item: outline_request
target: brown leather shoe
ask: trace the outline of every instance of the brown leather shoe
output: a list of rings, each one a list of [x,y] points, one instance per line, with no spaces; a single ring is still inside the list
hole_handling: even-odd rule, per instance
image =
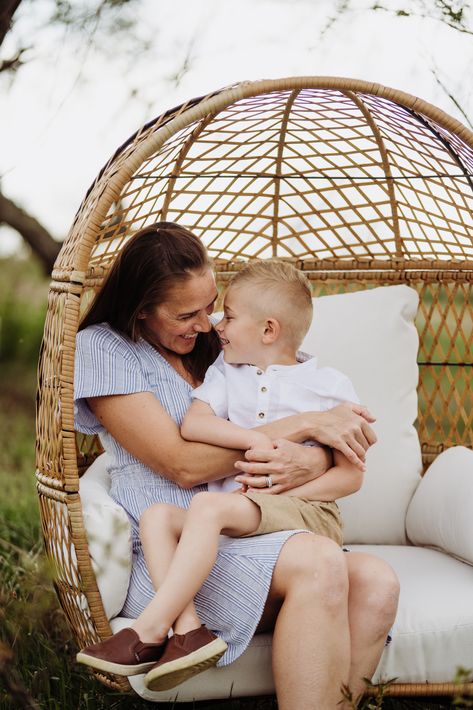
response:
[[[166,690],[180,684],[186,680],[216,664],[227,648],[227,644],[203,625],[199,628],[183,634],[174,634],[167,642],[165,650],[160,660],[145,676],[144,683],[147,688],[154,691],[161,690]]]
[[[86,647],[77,654],[76,661],[96,669],[118,675],[130,676],[144,673],[152,668],[161,657],[167,643],[142,643],[137,633],[132,628],[125,628],[114,635],[99,643]]]

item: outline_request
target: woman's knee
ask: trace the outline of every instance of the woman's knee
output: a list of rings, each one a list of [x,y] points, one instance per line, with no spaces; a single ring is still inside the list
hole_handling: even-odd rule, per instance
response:
[[[284,547],[280,559],[281,563],[279,579],[283,581],[285,594],[296,594],[307,597],[312,604],[315,598],[328,607],[340,608],[340,606],[346,606],[348,597],[348,572],[343,552],[337,544],[328,538],[311,534],[298,534],[289,540]],[[278,565],[274,572],[278,573]]]
[[[390,565],[380,558],[359,553],[355,559],[355,553],[347,553],[354,556],[353,562],[349,568],[350,594],[362,600],[365,607],[373,618],[378,619],[381,626],[390,626],[393,622],[397,611],[400,589],[399,579]]]

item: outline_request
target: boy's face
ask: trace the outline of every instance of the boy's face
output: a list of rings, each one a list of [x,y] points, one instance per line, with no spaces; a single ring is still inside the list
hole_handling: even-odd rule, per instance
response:
[[[233,364],[253,364],[257,361],[262,345],[262,336],[264,332],[265,322],[258,314],[258,310],[255,306],[255,300],[258,296],[256,289],[243,285],[229,288],[224,298],[224,317],[216,326],[223,348],[225,362]]]

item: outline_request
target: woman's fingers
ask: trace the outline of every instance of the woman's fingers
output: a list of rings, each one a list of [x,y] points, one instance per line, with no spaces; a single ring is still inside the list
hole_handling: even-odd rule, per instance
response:
[[[354,403],[348,403],[351,405],[352,411],[361,416],[368,422],[372,423],[376,421],[376,419],[371,413],[368,408],[363,405]]]
[[[281,485],[275,484],[270,488],[248,488],[248,492],[252,492],[256,493],[272,495],[278,494],[284,491],[285,490]]]
[[[367,408],[350,402],[347,402],[324,412],[323,420],[319,424],[316,438],[322,443],[341,452],[351,463],[364,470],[365,453],[372,444],[376,442],[376,435],[368,422],[374,419]]]
[[[265,450],[261,449],[255,449],[251,448],[245,452],[245,457],[248,461],[257,462],[267,462],[275,459],[274,453],[275,449]]]
[[[365,449],[353,438],[344,439],[340,438],[334,442],[333,448],[343,454],[348,460],[351,463],[364,472],[366,469],[365,458]]]
[[[361,428],[366,441],[368,442],[368,447],[376,443],[377,441],[377,437],[373,429],[366,422],[362,422],[361,424]]]

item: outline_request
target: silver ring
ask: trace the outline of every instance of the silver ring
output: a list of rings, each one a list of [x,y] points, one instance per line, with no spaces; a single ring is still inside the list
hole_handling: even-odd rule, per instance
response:
[[[269,476],[265,476],[265,479],[266,487],[271,488],[273,485],[273,481],[271,475],[267,475]]]

